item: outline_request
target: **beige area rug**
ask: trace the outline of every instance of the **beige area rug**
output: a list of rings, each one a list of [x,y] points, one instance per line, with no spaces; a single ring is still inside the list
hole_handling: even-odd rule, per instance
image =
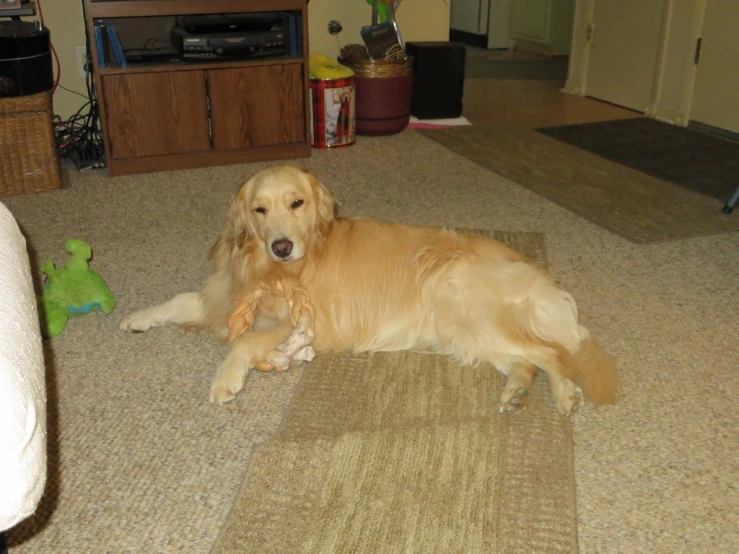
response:
[[[290,410],[276,438],[261,445],[254,454],[245,481],[213,554],[270,553],[363,553],[382,554],[434,552],[466,553],[525,552],[571,553],[576,551],[576,528],[570,423],[554,412],[545,378],[537,378],[528,410],[516,416],[501,416],[494,401],[502,391],[502,379],[489,367],[461,368],[444,357],[414,353],[382,353],[373,355],[318,357],[305,371]]]
[[[528,410],[515,416],[501,416],[494,401],[502,392],[503,378],[489,366],[470,368],[457,366],[444,356],[406,352],[365,355],[318,356],[305,370],[292,404],[275,438],[257,447],[237,499],[212,554],[269,553],[353,553],[382,554],[433,552],[487,553],[498,552],[530,552],[571,553],[577,551],[571,431],[569,420],[556,414],[545,378],[537,377]],[[540,264],[545,265],[543,237],[537,233],[491,233]]]
[[[548,137],[529,129],[491,126],[475,126],[442,130],[421,130],[420,133],[492,171],[508,178],[555,203],[635,243],[649,243],[695,237],[739,230],[739,218],[721,213],[722,204],[714,199],[666,181],[660,180]]]

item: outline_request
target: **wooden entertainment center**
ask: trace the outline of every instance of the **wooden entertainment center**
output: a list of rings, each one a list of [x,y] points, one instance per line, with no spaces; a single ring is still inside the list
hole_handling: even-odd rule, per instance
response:
[[[84,0],[85,19],[92,55],[94,82],[98,99],[109,175],[118,175],[310,156],[310,109],[308,93],[308,30],[306,0]],[[301,16],[302,39],[297,55],[265,59],[221,61],[130,64],[126,67],[101,67],[96,48],[94,26],[96,20],[104,20],[125,29],[132,28],[130,36],[146,36],[146,23],[166,23],[166,18],[199,14],[233,14],[259,12],[288,12]],[[121,42],[126,49],[126,37],[121,35]]]

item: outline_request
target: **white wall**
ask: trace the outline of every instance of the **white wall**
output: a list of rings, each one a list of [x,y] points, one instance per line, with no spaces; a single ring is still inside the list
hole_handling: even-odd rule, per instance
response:
[[[350,43],[363,44],[360,34],[361,26],[371,25],[371,6],[363,0],[311,0],[308,5],[309,17],[309,36],[311,53],[321,51],[335,60],[339,53],[339,43],[343,46]],[[403,0],[397,12],[397,20],[402,37],[406,41],[447,41],[449,37],[450,21],[450,0]],[[342,25],[344,30],[339,34],[339,41],[328,33],[327,26],[331,19],[337,19]]]
[[[42,7],[45,24],[49,28],[51,41],[59,57],[61,68],[61,77],[59,84],[67,89],[86,95],[85,79],[78,77],[75,47],[85,45],[84,21],[81,1],[57,0],[42,0]],[[75,113],[86,100],[78,95],[58,87],[53,97],[53,105],[55,113],[65,118]],[[56,60],[53,64],[55,76],[57,71]],[[32,20],[39,18],[26,18]]]

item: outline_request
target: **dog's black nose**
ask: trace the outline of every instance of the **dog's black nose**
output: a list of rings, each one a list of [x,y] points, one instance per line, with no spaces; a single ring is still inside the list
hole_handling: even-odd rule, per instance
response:
[[[286,258],[292,253],[293,244],[290,240],[284,239],[274,241],[271,247],[275,255],[281,258]]]

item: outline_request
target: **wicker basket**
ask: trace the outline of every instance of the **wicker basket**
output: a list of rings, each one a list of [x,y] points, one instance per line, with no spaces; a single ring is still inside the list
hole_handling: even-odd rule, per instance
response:
[[[399,60],[377,59],[379,60],[364,60],[348,62],[339,62],[349,67],[354,71],[356,77],[367,78],[375,78],[398,77],[409,75],[412,73],[413,65],[413,57]]]
[[[410,117],[413,76],[413,57],[399,60],[364,60],[343,62],[355,72],[355,122],[356,134],[366,136],[378,136],[398,133],[407,127]]]
[[[51,94],[48,92],[34,95],[9,98],[0,98],[0,196],[7,196],[43,192],[61,188],[60,170],[52,122]]]

